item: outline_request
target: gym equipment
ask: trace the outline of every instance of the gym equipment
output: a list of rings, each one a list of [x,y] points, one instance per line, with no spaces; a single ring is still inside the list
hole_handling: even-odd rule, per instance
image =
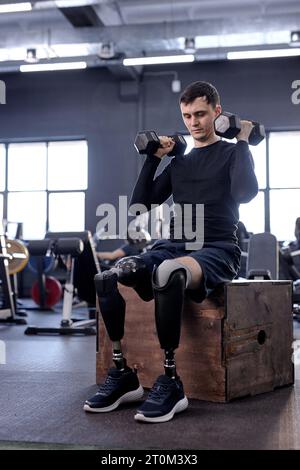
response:
[[[58,286],[54,286],[54,282],[50,281],[46,284],[47,281],[46,274],[55,263],[55,259],[53,255],[53,250],[54,246],[52,241],[48,239],[41,240],[29,240],[27,243],[27,247],[30,254],[29,269],[37,274],[37,280],[32,287],[31,292],[33,299],[38,306],[38,310],[48,309],[55,305],[53,302],[56,297],[58,303],[59,298],[57,298],[58,294],[52,294],[51,291],[58,292]],[[26,309],[36,309],[36,307],[30,308]],[[48,301],[48,305],[46,301],[46,297]],[[47,293],[47,286],[49,290]]]
[[[141,154],[145,154],[149,155],[153,154],[161,147],[161,143],[159,138],[155,131],[142,131],[137,134],[134,145],[137,151]],[[187,144],[184,138],[181,134],[176,134],[169,137],[171,137],[175,141],[175,145],[172,151],[167,154],[169,156],[178,156],[183,155],[186,149]]]
[[[43,273],[46,273],[54,271],[57,265],[56,260],[53,256],[44,256],[42,260],[42,269]],[[39,260],[37,260],[37,256],[31,256],[28,262],[28,267],[31,272],[38,275],[40,267],[39,264]]]
[[[2,253],[2,257],[5,257],[8,261],[8,269],[9,275],[13,275],[23,270],[27,264],[29,260],[29,253],[25,245],[21,241],[17,240],[5,240],[6,248],[6,254]]]
[[[11,255],[9,262],[9,271],[12,294],[16,312],[17,316],[27,316],[26,311],[19,308],[19,306],[23,304],[18,299],[18,278],[17,274],[25,267],[28,262],[29,258],[29,254],[25,244],[21,241],[23,238],[23,223],[20,222],[8,221],[5,219],[2,220],[3,229],[6,239],[6,243],[7,253]]]
[[[8,221],[5,219],[3,219],[3,224],[4,232],[7,238],[7,239],[16,240],[23,240],[23,223],[19,222]]]
[[[94,244],[90,231],[84,231],[80,232],[47,232],[45,238],[53,240],[68,238],[78,238],[82,240],[84,247],[82,254],[74,259],[74,288],[77,289],[78,297],[82,300],[86,301],[91,307],[95,307],[96,293],[94,283],[94,277],[100,270],[98,259],[95,251]]]
[[[247,264],[247,278],[259,280],[264,279],[278,279],[279,275],[279,249],[276,237],[270,233],[262,233],[254,234],[250,237],[249,242]]]
[[[223,112],[218,115],[214,121],[214,126],[216,135],[229,139],[232,139],[238,135],[241,129],[241,122],[238,116],[228,112]],[[255,121],[250,120],[254,126],[250,134],[249,139],[249,145],[258,145],[265,137],[265,129],[263,125]]]
[[[45,278],[45,284],[44,288],[45,292],[44,297],[42,303],[39,281],[36,281],[33,285],[31,291],[31,295],[33,299],[37,305],[41,305],[43,303],[44,308],[50,309],[59,302],[62,296],[62,288],[60,282],[53,277],[49,276]]]
[[[91,234],[88,230],[83,232],[48,232],[45,239],[50,242],[52,255],[62,255],[67,256],[68,278],[64,286],[64,290],[62,319],[59,327],[38,327],[30,326],[25,331],[26,335],[41,334],[82,335],[96,335],[96,330],[92,327],[96,324],[95,315],[95,303],[96,295],[94,283],[94,277],[100,270]],[[86,301],[91,315],[89,320],[71,319],[74,288],[76,288],[80,299]]]
[[[0,322],[3,323],[26,324],[26,320],[22,318],[15,318],[18,313],[16,306],[16,299],[12,288],[9,270],[9,263],[12,262],[11,267],[12,273],[18,272],[20,270],[20,266],[26,264],[25,261],[26,250],[23,250],[24,246],[18,243],[18,248],[21,248],[20,257],[14,258],[14,252],[8,253],[6,236],[4,234],[0,234],[0,273],[1,295],[0,318]],[[12,249],[12,242],[10,245],[10,249]]]
[[[300,250],[291,251],[290,247],[282,247],[279,252],[280,270],[280,274],[282,279],[289,279],[293,281],[293,307],[294,319],[300,322],[300,273],[295,264],[294,263],[294,258],[300,255]]]

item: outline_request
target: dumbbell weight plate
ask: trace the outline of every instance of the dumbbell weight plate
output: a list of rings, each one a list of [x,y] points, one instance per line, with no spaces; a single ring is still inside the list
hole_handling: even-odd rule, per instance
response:
[[[157,150],[161,145],[159,137],[154,131],[142,131],[137,134],[134,145],[137,151],[141,154],[146,154],[148,155],[155,154]],[[181,134],[177,134],[170,136],[175,141],[175,145],[172,151],[166,155],[172,156],[183,155],[187,146],[187,144],[184,138]]]
[[[184,155],[187,145],[187,143],[184,137],[180,134],[176,134],[172,136],[169,136],[175,141],[175,145],[172,151],[167,154],[169,156],[175,156]]]
[[[241,125],[239,117],[231,113],[227,112],[223,112],[219,115],[218,115],[214,121],[215,133],[220,136],[229,139],[231,139],[237,136],[241,129]]]
[[[137,134],[134,144],[134,145],[136,149],[141,155],[146,154],[154,154],[159,147],[160,146],[160,142],[159,138],[156,133],[157,132],[151,131],[142,131]]]
[[[253,121],[251,121],[254,126],[250,134],[249,139],[249,144],[254,146],[259,144],[265,137],[265,129],[263,125],[257,122]]]

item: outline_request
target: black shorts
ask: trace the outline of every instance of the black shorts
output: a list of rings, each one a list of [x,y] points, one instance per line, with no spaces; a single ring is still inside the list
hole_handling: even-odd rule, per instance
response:
[[[193,300],[197,302],[201,302],[214,291],[217,286],[231,281],[235,278],[240,267],[240,257],[241,253],[239,247],[233,243],[229,242],[206,242],[200,250],[193,251],[187,250],[185,242],[173,242],[169,240],[158,240],[148,252],[139,255],[144,261],[148,269],[152,272],[154,266],[159,266],[164,260],[179,258],[183,256],[189,256],[195,259],[201,267],[203,274],[203,280],[199,288],[191,290],[187,290],[187,295]]]

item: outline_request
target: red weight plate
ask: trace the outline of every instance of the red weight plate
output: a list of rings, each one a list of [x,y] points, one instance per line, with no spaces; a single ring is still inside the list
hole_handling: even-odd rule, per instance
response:
[[[50,277],[46,277],[45,286],[46,291],[45,300],[45,307],[51,308],[61,299],[62,295],[62,289],[61,285],[59,281],[53,277],[49,276]],[[37,304],[37,305],[41,305],[40,297],[39,284],[37,280],[33,285],[31,291],[31,295],[33,299]]]

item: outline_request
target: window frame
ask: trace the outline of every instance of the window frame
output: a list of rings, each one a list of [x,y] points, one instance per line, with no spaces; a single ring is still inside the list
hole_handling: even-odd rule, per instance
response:
[[[88,187],[89,156],[88,143],[88,139],[84,136],[72,137],[74,138],[66,137],[62,137],[50,139],[22,139],[4,140],[0,141],[0,145],[5,145],[5,186],[4,190],[0,192],[3,196],[3,219],[7,220],[8,208],[8,194],[11,193],[25,192],[31,193],[45,191],[46,193],[46,221],[45,234],[49,229],[49,200],[50,194],[57,193],[61,193],[65,192],[68,193],[75,192],[73,193],[83,192],[85,201],[86,203],[86,198]],[[63,142],[77,142],[79,141],[86,141],[87,145],[87,185],[86,189],[63,189],[53,190],[48,189],[48,149],[50,143]],[[8,149],[10,144],[30,144],[33,143],[46,143],[46,186],[45,190],[31,190],[9,191],[8,188]],[[86,206],[84,203],[84,220],[86,223]]]

